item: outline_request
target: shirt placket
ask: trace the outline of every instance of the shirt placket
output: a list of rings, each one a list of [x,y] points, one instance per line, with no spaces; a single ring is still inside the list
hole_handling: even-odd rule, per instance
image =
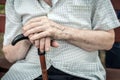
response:
[[[51,8],[44,0],[39,0],[39,2],[40,2],[43,9],[48,12],[49,10],[50,12]]]

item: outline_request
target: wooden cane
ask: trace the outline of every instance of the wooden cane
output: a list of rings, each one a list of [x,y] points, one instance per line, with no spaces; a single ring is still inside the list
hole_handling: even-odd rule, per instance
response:
[[[42,79],[44,80],[48,80],[48,77],[46,65],[45,54],[45,50],[42,54],[39,49],[38,47],[38,53],[40,61],[42,74]],[[22,41],[20,40],[28,39],[28,37],[26,37],[22,34],[21,34],[17,36],[13,39],[13,40],[11,44],[14,46],[17,42]]]
[[[42,79],[44,80],[48,80],[48,77],[46,65],[45,52],[45,50],[42,54],[40,51],[40,49],[38,49],[38,53],[41,66],[42,74]]]

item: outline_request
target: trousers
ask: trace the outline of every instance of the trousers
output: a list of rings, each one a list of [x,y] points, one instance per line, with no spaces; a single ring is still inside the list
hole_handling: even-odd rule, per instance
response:
[[[87,79],[78,77],[68,74],[57,69],[52,66],[48,69],[48,79],[51,80],[89,80]],[[35,80],[42,80],[42,75],[40,75],[40,76],[34,79]]]

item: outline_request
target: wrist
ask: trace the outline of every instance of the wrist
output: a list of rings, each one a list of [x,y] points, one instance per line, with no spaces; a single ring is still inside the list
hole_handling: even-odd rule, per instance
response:
[[[65,25],[63,32],[62,30],[62,35],[64,40],[71,40],[73,38],[73,34],[75,34],[74,29],[69,27],[66,27]]]

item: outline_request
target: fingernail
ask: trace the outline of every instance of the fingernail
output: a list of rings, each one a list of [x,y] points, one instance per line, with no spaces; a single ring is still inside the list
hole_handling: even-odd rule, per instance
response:
[[[46,48],[47,53],[49,50],[49,48]]]

